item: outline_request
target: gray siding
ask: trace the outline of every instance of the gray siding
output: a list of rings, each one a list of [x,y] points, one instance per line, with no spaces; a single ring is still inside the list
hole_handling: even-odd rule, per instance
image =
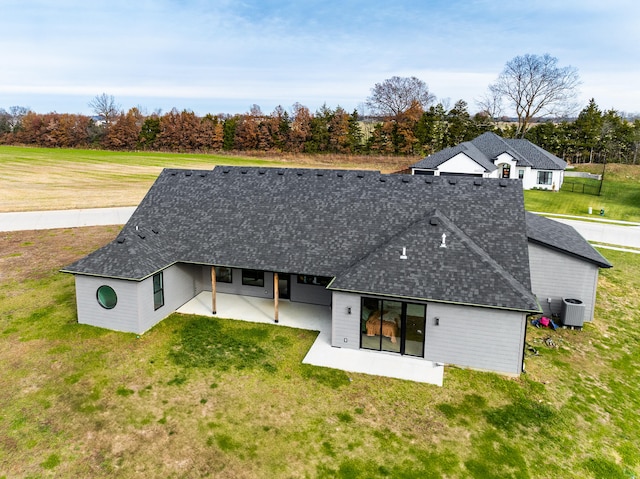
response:
[[[479,369],[519,375],[522,367],[524,340],[524,333],[526,326],[526,315],[523,313],[468,306],[430,303],[427,308],[425,358],[432,361]],[[439,324],[435,325],[435,318],[439,318]]]
[[[269,272],[264,272],[264,287],[247,286],[242,284],[242,269],[233,268],[232,273],[232,283],[228,283],[216,282],[216,288],[217,292],[256,297],[273,298],[273,273]],[[203,291],[212,291],[211,278],[211,267],[203,267]]]
[[[75,276],[78,319],[79,324],[86,324],[118,331],[141,333],[138,318],[138,282],[79,275]],[[99,305],[97,298],[97,289],[103,285],[107,285],[113,288],[117,296],[117,305],[112,309],[108,310]]]
[[[332,302],[332,295],[330,290],[328,290],[323,286],[313,285],[298,283],[297,275],[290,275],[290,300],[294,302],[299,302],[329,306]]]
[[[529,243],[529,253],[532,291],[537,297],[545,315],[560,314],[562,306],[562,298],[575,298],[581,300],[585,306],[585,314],[584,321],[592,321],[594,313],[597,284],[599,269],[596,265],[536,244]],[[547,298],[551,298],[551,304],[548,303]]]
[[[139,316],[139,333],[145,332],[194,297],[197,293],[197,285],[200,274],[200,266],[185,264],[177,264],[167,268],[163,272],[164,298],[164,305],[158,309],[154,311],[153,290],[153,281],[151,277],[139,283],[138,292]]]
[[[333,291],[332,297],[332,334],[331,338],[332,346],[353,349],[359,349],[360,345],[360,316],[361,300],[359,295]],[[351,307],[351,315],[346,311]]]

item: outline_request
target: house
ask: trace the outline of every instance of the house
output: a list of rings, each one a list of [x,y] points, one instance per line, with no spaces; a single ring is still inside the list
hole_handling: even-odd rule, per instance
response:
[[[528,230],[521,185],[515,180],[487,178],[387,175],[371,171],[231,167],[219,166],[210,171],[164,169],[119,235],[110,243],[62,270],[75,275],[78,319],[80,323],[142,334],[202,291],[211,291],[213,312],[218,292],[274,299],[274,321],[278,321],[278,301],[305,302],[331,308],[331,346],[415,357],[417,359],[512,374],[521,373],[527,316],[542,311],[532,288],[527,231],[533,230],[544,262],[573,250],[575,246],[555,239],[551,227],[545,227],[551,237],[544,235],[535,224]],[[576,252],[577,261],[592,260],[598,253],[582,239],[581,247],[595,252]]]
[[[564,177],[564,171],[567,165],[565,161],[524,139],[505,139],[491,132],[487,132],[470,141],[461,143],[453,147],[445,149],[428,156],[410,167],[413,175],[427,175],[442,176],[461,175],[490,178],[514,178],[522,180],[523,189],[544,189],[557,191],[561,187]]]

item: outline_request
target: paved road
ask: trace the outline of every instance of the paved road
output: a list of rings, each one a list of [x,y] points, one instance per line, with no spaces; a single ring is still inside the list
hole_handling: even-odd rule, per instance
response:
[[[121,207],[119,208],[102,208],[12,213],[0,213],[0,231],[33,230],[100,225],[118,225],[126,223],[134,211],[136,207]],[[626,247],[640,248],[640,224],[627,222],[615,222],[611,220],[595,218],[593,222],[580,221],[575,217],[563,215],[548,215],[557,221],[571,225],[584,237],[590,242],[611,244]]]
[[[137,207],[122,207],[120,208],[101,208],[47,211],[4,213],[0,213],[0,231],[36,230],[73,227],[107,225],[116,225],[125,224]]]

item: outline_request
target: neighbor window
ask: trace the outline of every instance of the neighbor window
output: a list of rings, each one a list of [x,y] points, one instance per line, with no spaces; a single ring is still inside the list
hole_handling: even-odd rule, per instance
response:
[[[227,283],[232,283],[232,268],[215,266],[216,282]]]
[[[155,311],[164,305],[163,279],[163,273],[161,272],[153,275],[153,288],[154,306]]]
[[[250,286],[264,287],[264,272],[258,270],[242,269],[242,284]]]
[[[519,171],[518,169],[518,177],[521,181],[524,178],[525,170],[520,169]]]
[[[98,288],[97,293],[97,301],[103,308],[108,309],[112,309],[116,306],[117,302],[117,296],[113,288],[107,285],[103,285]]]
[[[330,277],[326,277],[309,275],[298,275],[297,280],[298,283],[303,284],[326,286],[330,283],[331,279]]]
[[[550,171],[538,171],[537,178],[537,184],[544,185],[551,185],[552,183],[552,172]]]

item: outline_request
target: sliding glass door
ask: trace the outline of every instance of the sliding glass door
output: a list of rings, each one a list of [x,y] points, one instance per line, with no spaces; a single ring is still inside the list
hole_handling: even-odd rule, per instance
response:
[[[371,298],[362,298],[361,311],[361,348],[399,353],[400,354],[423,357],[424,351],[426,306],[422,304],[411,303]]]

